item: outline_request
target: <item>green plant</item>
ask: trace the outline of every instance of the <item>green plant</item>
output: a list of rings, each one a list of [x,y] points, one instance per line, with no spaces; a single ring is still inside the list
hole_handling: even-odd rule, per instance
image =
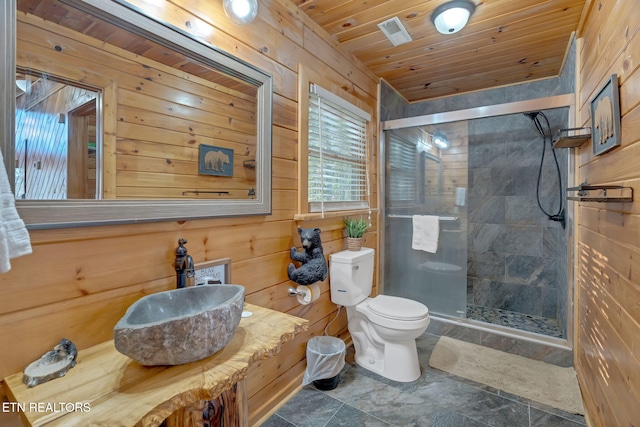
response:
[[[369,226],[369,220],[362,218],[358,219],[354,219],[346,217],[343,220],[345,227],[347,237],[358,238],[362,238],[364,234],[367,230]]]

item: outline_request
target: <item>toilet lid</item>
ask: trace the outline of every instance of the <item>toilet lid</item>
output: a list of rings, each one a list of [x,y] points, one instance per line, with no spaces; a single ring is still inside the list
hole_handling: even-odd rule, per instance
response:
[[[408,299],[399,297],[384,295],[380,295],[376,297],[368,300],[368,308],[377,315],[393,319],[414,320],[418,320],[426,318],[428,315],[428,309],[423,303]]]

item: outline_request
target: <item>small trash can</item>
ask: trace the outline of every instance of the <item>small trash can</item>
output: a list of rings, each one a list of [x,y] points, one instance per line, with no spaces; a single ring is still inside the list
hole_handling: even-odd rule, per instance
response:
[[[306,352],[307,366],[303,380],[303,386],[313,382],[314,386],[321,390],[331,390],[337,387],[340,373],[345,363],[345,344],[341,339],[329,336],[319,336],[311,338],[308,342]]]

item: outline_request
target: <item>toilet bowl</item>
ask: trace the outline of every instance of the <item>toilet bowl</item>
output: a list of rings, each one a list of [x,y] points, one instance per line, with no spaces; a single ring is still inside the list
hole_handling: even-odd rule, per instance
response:
[[[330,255],[330,278],[331,298],[334,303],[347,307],[348,328],[354,342],[356,363],[366,369],[392,380],[403,382],[415,381],[421,375],[415,339],[425,331],[429,323],[429,309],[421,303],[409,299],[384,295],[369,298],[372,287],[374,250],[362,247],[361,251],[344,251]]]

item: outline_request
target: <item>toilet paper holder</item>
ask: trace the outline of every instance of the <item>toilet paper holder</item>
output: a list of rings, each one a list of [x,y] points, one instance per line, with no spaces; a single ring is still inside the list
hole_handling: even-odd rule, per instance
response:
[[[306,294],[303,290],[299,290],[293,287],[289,287],[288,290],[289,296],[293,297],[300,296],[305,296]]]
[[[315,301],[319,299],[321,291],[318,282],[310,285],[300,285],[296,288],[290,286],[288,290],[290,296],[296,297],[298,302],[303,305],[308,305]]]

